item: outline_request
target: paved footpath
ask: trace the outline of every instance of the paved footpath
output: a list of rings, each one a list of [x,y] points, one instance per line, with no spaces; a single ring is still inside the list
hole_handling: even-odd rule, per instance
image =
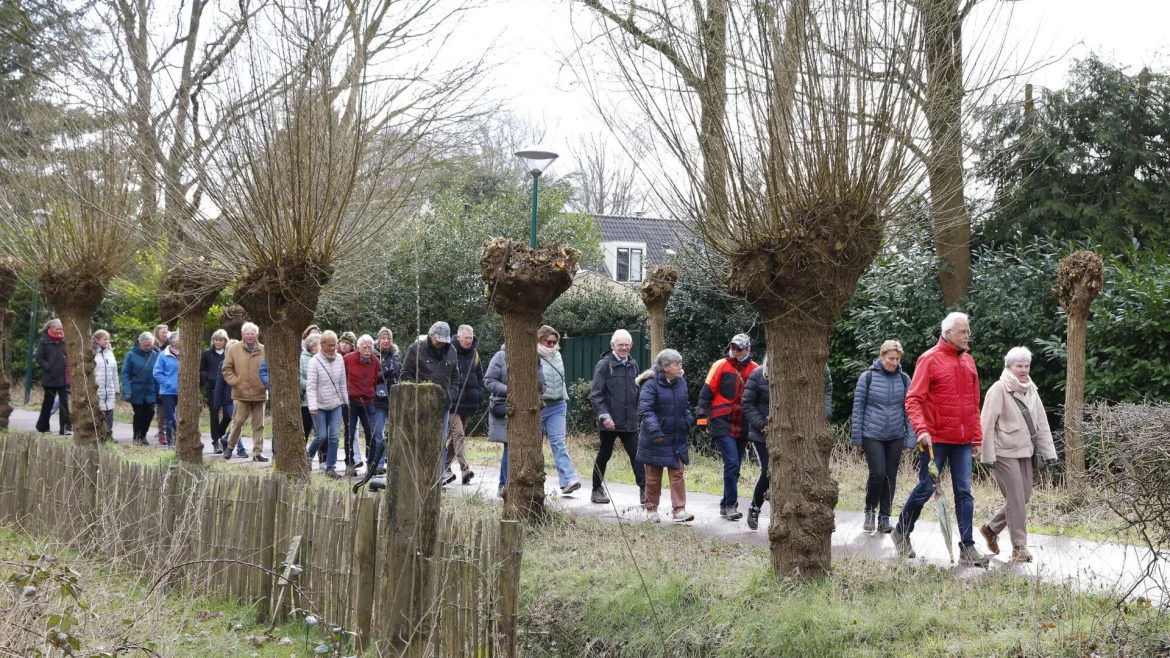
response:
[[[1008,571],[1054,583],[1069,584],[1083,590],[1113,589],[1122,592],[1132,591],[1131,597],[1145,596],[1156,603],[1162,601],[1162,591],[1170,592],[1170,566],[1164,560],[1150,564],[1148,549],[1128,545],[1058,536],[1030,534],[1028,547],[1035,557],[1031,564],[1009,562],[1010,548],[1006,529],[1001,536],[1001,554],[992,560],[990,571]],[[568,496],[560,494],[555,476],[545,478],[551,507],[565,512],[598,518],[613,522],[642,523],[647,518],[638,503],[638,487],[630,484],[609,484],[610,505],[591,504],[588,480],[583,480],[583,488]],[[758,531],[751,531],[744,520],[729,522],[719,516],[719,495],[687,492],[687,507],[696,517],[695,521],[684,524],[685,530],[736,543],[766,547],[770,505],[766,503]],[[892,541],[885,535],[862,531],[863,513],[838,510],[832,544],[833,558],[862,557],[892,561],[898,559]],[[919,521],[911,539],[918,556],[913,562],[952,569],[959,578],[974,578],[986,572],[982,569],[951,565],[937,522]],[[478,495],[490,499],[497,497],[498,469],[476,465],[474,482],[462,486],[458,480],[445,488],[451,495]],[[11,414],[10,425],[13,429],[34,431],[37,412],[17,409]],[[121,423],[114,428],[114,439],[120,443],[130,443],[131,426]],[[232,463],[248,467],[271,467],[271,463],[261,464],[233,457]],[[664,489],[661,509],[669,509],[669,491]],[[976,528],[976,546],[982,550],[988,550]],[[210,437],[205,434],[205,453],[211,455]],[[246,448],[251,451],[251,439],[241,436]],[[740,500],[740,509],[746,513],[747,500]],[[271,442],[266,453],[271,458]],[[55,417],[51,427],[57,427]]]

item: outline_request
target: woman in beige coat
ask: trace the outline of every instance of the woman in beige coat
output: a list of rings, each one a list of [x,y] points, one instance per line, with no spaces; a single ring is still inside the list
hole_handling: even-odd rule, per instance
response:
[[[1055,461],[1057,457],[1045,411],[1034,384],[1029,377],[1031,352],[1023,347],[1014,347],[1005,355],[1005,368],[999,380],[994,383],[987,393],[981,415],[983,438],[981,462],[994,468],[994,476],[1006,500],[988,523],[979,528],[992,553],[999,554],[998,536],[1006,526],[1010,529],[1013,561],[1031,562],[1032,557],[1027,548],[1026,513],[1032,487],[1035,452],[1039,453],[1037,463],[1046,465]]]

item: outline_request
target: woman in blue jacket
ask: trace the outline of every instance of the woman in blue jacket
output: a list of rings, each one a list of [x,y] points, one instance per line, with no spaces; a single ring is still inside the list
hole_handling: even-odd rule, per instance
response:
[[[878,528],[882,533],[890,533],[893,529],[889,521],[901,453],[915,446],[916,438],[905,410],[905,397],[912,379],[901,370],[900,362],[903,352],[901,344],[895,340],[887,340],[882,345],[879,356],[859,379],[855,391],[852,417],[851,442],[860,451],[864,452],[869,470],[865,502],[864,531],[871,532]]]
[[[153,420],[158,391],[158,387],[153,375],[157,354],[153,349],[155,337],[149,332],[143,332],[136,343],[124,357],[121,373],[123,400],[131,403],[133,410],[133,443],[137,445],[147,445],[146,435]]]
[[[177,420],[176,416],[179,384],[179,356],[181,347],[180,343],[179,332],[170,333],[168,344],[158,354],[153,373],[159,388],[159,397],[165,416],[165,428],[166,446],[174,447],[176,436]]]
[[[689,464],[688,433],[695,420],[690,410],[686,380],[683,378],[682,357],[676,350],[665,349],[658,354],[654,367],[638,376],[635,381],[640,387],[638,409],[640,431],[636,456],[637,461],[644,465],[646,474],[645,507],[651,521],[659,521],[657,510],[661,494],[663,469],[668,470],[673,522],[685,522],[693,520],[694,516],[685,509],[686,500],[684,466]]]

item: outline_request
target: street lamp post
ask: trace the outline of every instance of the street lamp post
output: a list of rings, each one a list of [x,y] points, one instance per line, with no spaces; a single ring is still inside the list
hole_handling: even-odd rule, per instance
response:
[[[555,153],[536,150],[517,151],[514,155],[522,159],[533,180],[532,189],[532,199],[530,233],[530,246],[534,251],[537,246],[538,193],[539,179],[544,170],[559,156]]]

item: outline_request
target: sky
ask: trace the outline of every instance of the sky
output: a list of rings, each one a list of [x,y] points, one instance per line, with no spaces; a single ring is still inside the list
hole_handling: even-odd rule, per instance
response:
[[[546,137],[542,146],[562,155],[551,171],[562,176],[574,171],[573,143],[580,134],[607,132],[604,123],[598,119],[589,95],[577,83],[574,74],[561,64],[574,50],[573,22],[588,19],[581,8],[566,0],[485,0],[483,5],[471,11],[461,23],[448,55],[474,54],[489,46],[494,47],[494,59],[498,65],[488,82],[492,95],[517,114],[544,126]],[[1051,64],[1027,77],[1036,86],[1061,87],[1073,59],[1095,52],[1136,72],[1142,65],[1165,66],[1170,48],[1170,3],[1165,0],[1018,0],[1001,6],[997,16],[984,22],[977,30],[967,27],[964,40],[996,45],[992,49],[1020,65],[1056,60]],[[985,8],[994,0],[984,0]]]

